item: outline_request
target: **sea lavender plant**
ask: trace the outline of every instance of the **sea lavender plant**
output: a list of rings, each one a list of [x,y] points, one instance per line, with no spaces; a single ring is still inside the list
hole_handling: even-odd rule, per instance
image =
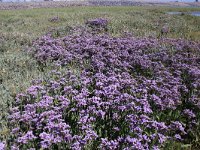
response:
[[[91,20],[87,20],[86,23],[87,26],[92,28],[94,30],[99,30],[104,29],[106,32],[108,24],[108,20],[103,18],[98,18]]]
[[[5,143],[4,142],[0,142],[0,150],[4,150],[5,148]]]
[[[168,142],[174,140],[190,143],[196,138],[193,133],[198,131],[198,126],[200,114],[199,92],[200,86],[199,73],[200,47],[199,43],[177,39],[164,39],[124,37],[120,38],[112,37],[106,34],[96,34],[88,32],[87,29],[78,29],[73,34],[59,38],[54,38],[50,35],[46,35],[35,41],[30,52],[39,62],[44,63],[49,61],[55,64],[58,68],[50,73],[48,80],[35,82],[24,94],[19,94],[16,99],[16,103],[12,110],[9,118],[13,137],[11,147],[22,149],[29,149],[33,148],[38,149],[115,149],[160,149]],[[75,71],[66,68],[75,66],[79,69]]]

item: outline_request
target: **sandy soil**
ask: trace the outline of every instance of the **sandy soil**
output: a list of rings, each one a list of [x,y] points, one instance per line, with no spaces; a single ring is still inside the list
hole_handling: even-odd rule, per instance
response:
[[[171,2],[165,3],[167,2],[162,3],[157,1],[149,2],[149,0],[137,0],[135,1],[130,3],[126,3],[114,2],[113,1],[110,3],[107,1],[102,3],[100,2],[92,3],[85,1],[80,2],[76,1],[75,2],[59,1],[55,2],[51,1],[41,2],[27,2],[15,3],[11,2],[7,3],[0,2],[0,10],[21,9],[25,9],[42,8],[53,8],[60,7],[77,6],[82,6],[99,5],[124,5],[141,6],[163,6],[180,7],[200,7],[200,2],[196,3],[194,2],[190,3],[176,2]]]

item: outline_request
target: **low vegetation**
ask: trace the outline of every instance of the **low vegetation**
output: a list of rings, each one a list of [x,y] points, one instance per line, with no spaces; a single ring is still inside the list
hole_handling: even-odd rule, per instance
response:
[[[152,148],[156,149],[161,148],[173,149],[190,148],[199,148],[199,76],[199,66],[200,46],[197,42],[200,38],[198,33],[200,26],[200,18],[187,15],[168,15],[164,12],[173,10],[184,11],[198,10],[198,8],[165,8],[137,7],[72,7],[66,8],[1,11],[0,16],[0,44],[0,64],[2,69],[0,73],[1,119],[1,128],[0,135],[2,144],[10,148],[18,147],[22,149],[34,148],[67,149],[92,149],[96,148],[103,149],[124,149],[132,147],[138,149]],[[168,30],[164,34],[162,31],[166,26]],[[100,17],[105,19],[90,20]]]

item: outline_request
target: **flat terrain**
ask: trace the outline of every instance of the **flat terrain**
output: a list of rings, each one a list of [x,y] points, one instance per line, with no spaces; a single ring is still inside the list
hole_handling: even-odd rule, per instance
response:
[[[71,27],[76,26],[84,25],[86,20],[101,17],[109,20],[109,33],[114,36],[119,36],[126,32],[132,33],[136,37],[160,37],[163,26],[167,26],[169,28],[169,32],[163,36],[177,39],[180,38],[188,40],[199,41],[200,39],[200,17],[185,15],[169,15],[165,12],[172,11],[179,11],[183,12],[194,11],[200,11],[200,8],[183,8],[161,7],[157,7],[157,4],[148,4],[151,5],[156,5],[156,7],[145,6],[137,7],[139,6],[119,7],[103,7],[87,6],[83,7],[81,6],[65,7],[65,4],[61,2],[55,6],[53,2],[46,3],[34,3],[14,4],[8,3],[6,4],[0,3],[0,9],[21,9],[19,10],[0,10],[0,86],[0,140],[5,140],[9,134],[9,130],[7,127],[7,119],[8,109],[11,107],[17,93],[23,92],[30,86],[33,79],[43,79],[51,69],[51,65],[47,66],[41,70],[39,64],[28,54],[26,52],[27,47],[31,45],[34,40],[48,32],[53,30],[57,30],[64,33]],[[176,3],[177,4],[183,6],[191,6],[191,3]],[[59,7],[63,5],[63,8],[37,8],[37,7]],[[56,21],[51,21],[55,17],[60,18]],[[36,9],[23,9],[25,8],[34,8]],[[175,3],[172,3],[173,7]]]
[[[136,6],[159,6],[178,7],[200,7],[200,2],[163,2],[153,1],[139,0],[135,0],[137,1],[129,2],[116,2],[110,1],[112,2],[106,1],[84,1],[74,1],[76,2],[70,1],[63,1],[53,2],[49,1],[45,2],[24,2],[16,3],[10,2],[4,3],[0,3],[0,10],[19,9],[24,9],[43,8],[55,8],[59,7],[76,6],[89,6],[102,5],[106,5],[111,6],[115,5]]]

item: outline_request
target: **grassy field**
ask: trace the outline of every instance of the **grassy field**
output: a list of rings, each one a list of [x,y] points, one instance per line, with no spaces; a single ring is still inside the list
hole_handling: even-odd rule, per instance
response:
[[[161,7],[157,8],[149,7],[69,7],[65,8],[54,8],[42,9],[20,10],[12,10],[0,11],[0,112],[0,134],[1,140],[6,139],[9,134],[6,123],[7,119],[8,110],[11,106],[17,93],[25,91],[27,87],[29,87],[33,79],[45,78],[46,73],[52,68],[49,66],[42,71],[36,61],[27,54],[25,50],[29,46],[31,46],[32,41],[37,38],[54,29],[65,32],[70,27],[81,25],[88,19],[102,17],[109,20],[109,32],[115,36],[119,36],[125,32],[131,32],[134,36],[139,37],[149,36],[160,37],[162,26],[168,26],[170,31],[165,37],[180,38],[197,41],[200,40],[200,17],[196,17],[187,15],[167,15],[166,12],[171,11],[181,11],[185,12],[190,11],[200,11],[200,8],[169,8]],[[53,22],[48,20],[54,17],[58,17],[60,20]]]

